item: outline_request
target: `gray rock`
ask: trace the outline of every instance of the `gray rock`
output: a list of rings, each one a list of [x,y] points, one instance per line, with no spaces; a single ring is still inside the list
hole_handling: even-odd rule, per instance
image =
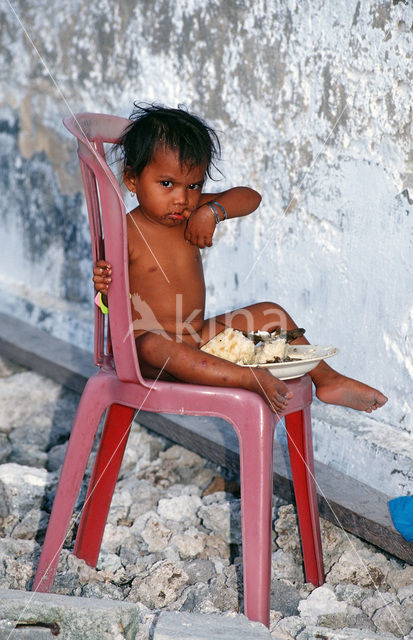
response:
[[[173,445],[172,447],[160,453],[158,458],[138,473],[138,478],[144,478],[152,482],[157,486],[165,488],[177,483],[195,483],[195,480],[204,464],[203,460],[200,456],[177,445]]]
[[[291,554],[297,563],[302,563],[302,559],[301,546],[298,528],[298,523],[296,513],[293,505],[287,505],[285,506],[281,506],[278,511],[278,518],[275,523],[274,527],[277,534],[276,541],[277,544],[283,551]]]
[[[325,573],[327,574],[335,563],[338,561],[343,552],[350,548],[353,550],[353,554],[357,554],[358,550],[364,548],[364,543],[359,539],[341,528],[322,518],[320,518],[320,525],[323,550],[323,558]]]
[[[334,590],[338,600],[344,600],[349,604],[356,607],[360,607],[361,603],[367,598],[373,594],[373,591],[370,589],[349,583],[340,583],[335,586]]]
[[[135,554],[138,553],[138,546],[136,538],[131,527],[116,525],[108,522],[105,527],[102,543],[102,549],[115,553],[118,553],[122,545],[129,545],[130,548],[134,550]]]
[[[212,559],[221,558],[230,558],[231,552],[230,545],[227,543],[219,536],[214,533],[212,533],[207,536],[206,541],[205,551],[202,557],[207,557]]]
[[[32,578],[33,577],[34,569],[32,562],[25,561],[22,559],[17,560],[11,557],[4,556],[3,558],[0,554],[1,565],[0,563],[0,589],[19,589],[23,591],[27,589]]]
[[[101,551],[99,555],[98,561],[96,567],[99,571],[108,571],[113,573],[117,571],[122,568],[122,563],[119,555],[109,552]]]
[[[19,522],[19,516],[12,514],[7,515],[9,516],[4,517],[0,517],[0,538],[6,538],[11,536],[13,530]]]
[[[79,577],[77,573],[69,571],[62,572],[58,571],[54,579],[53,586],[53,590],[57,593],[66,596],[81,595],[81,588],[79,593],[80,584],[79,581]]]
[[[11,452],[9,456],[9,461],[20,465],[41,468],[45,467],[47,462],[48,454],[32,444],[19,443],[13,442]]]
[[[286,636],[288,640],[291,638],[295,638],[300,631],[305,627],[305,623],[300,616],[289,616],[281,619],[275,626],[274,631],[279,634]]]
[[[394,594],[387,592],[375,592],[370,596],[366,598],[362,601],[361,606],[362,610],[371,618],[377,610],[382,608],[393,602],[398,601],[397,596]]]
[[[350,628],[363,629],[374,631],[377,629],[370,619],[360,608],[349,605],[348,608],[346,620],[345,625]],[[320,619],[319,623],[321,626],[324,622]]]
[[[50,515],[44,511],[36,509],[32,509],[26,514],[18,524],[14,527],[11,535],[15,538],[30,539],[38,538],[43,538],[46,531]]]
[[[263,624],[252,622],[240,615],[213,615],[191,614],[175,612],[162,612],[155,626],[153,640],[228,640],[232,639],[243,640],[249,640],[253,638],[257,640],[271,640],[270,632]]]
[[[227,577],[223,574],[218,575],[214,578],[212,578],[209,584],[210,590],[210,598],[214,607],[220,611],[237,611],[239,604],[239,600],[237,579],[235,573],[233,576]]]
[[[211,595],[209,586],[205,584],[199,583],[188,586],[184,590],[181,596],[175,604],[179,607],[176,610],[199,613],[219,613],[219,609],[214,606],[211,600]]]
[[[56,471],[60,469],[63,463],[67,448],[67,441],[66,443],[60,444],[54,446],[48,451],[47,455],[47,459],[46,466],[47,470],[51,472]]]
[[[413,585],[413,565],[406,565],[403,569],[398,569],[392,568],[389,572],[387,576],[387,583],[397,591],[401,588],[406,586]]]
[[[185,495],[190,495],[201,496],[202,490],[198,485],[191,484],[187,484],[177,483],[170,486],[166,489],[166,497],[170,498]]]
[[[24,466],[13,463],[7,463],[0,466],[0,517],[5,517],[9,514],[16,514],[21,518],[32,509],[36,507],[39,508],[44,498],[46,487],[50,479],[49,475],[46,470]]]
[[[149,517],[141,534],[142,538],[147,544],[148,551],[151,552],[162,551],[168,544],[172,535],[172,531],[164,525],[161,519],[155,514]]]
[[[130,517],[130,508],[133,503],[133,497],[130,492],[130,491],[124,488],[115,489],[112,499],[107,521],[115,525],[119,524],[122,526],[129,526],[133,523]]]
[[[189,584],[195,584],[200,582],[207,583],[211,579],[216,576],[216,571],[214,565],[210,560],[204,559],[195,559],[185,565],[185,572],[187,573]]]
[[[15,374],[15,373],[19,373],[26,370],[18,364],[7,359],[2,356],[0,359],[0,378],[4,378],[9,377]]]
[[[413,603],[413,583],[411,583],[398,589],[397,594],[398,599],[402,602],[403,601],[407,598],[411,600]]]
[[[138,424],[133,421],[127,445],[120,470],[120,477],[125,476],[128,472],[133,471],[138,472],[146,468],[153,460],[157,458],[160,452],[164,447],[164,443],[158,438],[150,434]]]
[[[335,629],[330,629],[323,627],[308,626],[296,636],[296,640],[313,640],[317,639],[328,640],[395,640],[395,636],[391,634],[376,633],[370,630],[361,630],[349,628]]]
[[[159,499],[158,508],[158,513],[163,520],[174,520],[180,522],[194,523],[195,524],[199,522],[197,515],[196,516],[197,511],[202,504],[200,497],[195,495],[185,495],[176,497]]]
[[[18,452],[19,446],[32,447],[41,451],[45,452],[52,447],[65,441],[69,435],[78,402],[78,395],[32,372],[24,372],[3,380],[0,386],[0,408],[4,402],[4,407],[0,409],[0,425],[7,421],[7,431],[13,447],[13,456]],[[30,390],[30,403],[20,402],[29,388]]]
[[[0,464],[2,464],[7,461],[12,451],[12,446],[8,438],[7,434],[1,431],[0,432]]]
[[[11,558],[24,559],[28,559],[33,558],[33,555],[38,552],[40,547],[35,540],[14,539],[9,537],[0,538],[0,556],[7,556]]]
[[[188,581],[188,577],[182,567],[167,560],[153,564],[148,575],[143,578],[138,577],[134,579],[127,601],[139,601],[149,608],[161,608],[167,606],[177,599],[181,594],[184,587]]]
[[[38,550],[38,545],[33,541],[5,539],[0,540],[0,588],[26,590],[31,582],[34,572],[34,552]]]
[[[140,556],[139,552],[137,552],[135,548],[131,548],[126,544],[121,546],[118,552],[121,562],[124,567],[136,565],[137,559],[137,555]],[[149,554],[146,556],[139,557],[139,560],[150,557],[153,554]],[[104,551],[107,552],[107,550]]]
[[[198,454],[183,447],[178,445],[173,445],[160,454],[161,460],[173,462],[178,467],[184,467],[187,469],[193,469],[197,470],[204,466],[205,462]],[[185,471],[181,477],[185,478]]]
[[[270,605],[271,609],[281,612],[285,616],[291,616],[298,615],[298,604],[300,600],[300,594],[298,590],[283,580],[273,579],[271,583],[271,592]]]
[[[133,522],[137,517],[151,510],[155,510],[159,500],[163,495],[161,489],[153,485],[148,481],[144,479],[138,479],[133,476],[127,476],[117,483],[115,494],[120,493],[129,496],[130,504],[129,503],[128,519]]]
[[[34,416],[40,416],[45,413],[46,407],[49,407],[49,412],[56,405],[60,389],[59,385],[31,371],[25,371],[6,378],[1,378],[0,391],[0,430],[9,433],[15,428],[19,428],[33,420]],[[27,397],[27,389],[30,389],[30,402],[22,400]]]
[[[335,585],[341,582],[347,582],[370,588],[377,589],[386,584],[386,578],[391,568],[390,562],[380,553],[374,552],[365,547],[358,550],[356,555],[353,549],[348,549],[344,551],[336,563],[326,577],[326,581],[331,584]]]
[[[322,625],[334,628],[344,627],[348,611],[348,604],[342,601],[338,601],[332,587],[325,584],[312,592],[306,600],[301,600],[298,606],[299,611],[306,625]]]
[[[272,575],[274,578],[287,580],[295,584],[302,584],[304,581],[304,577],[302,564],[297,564],[292,553],[284,551],[283,549],[277,549],[272,555],[271,563],[272,567]]]
[[[412,632],[413,628],[413,603],[408,603],[404,605],[394,601],[380,609],[378,609],[372,618],[373,623],[374,623],[379,631],[391,633],[398,637],[402,637]]]
[[[0,619],[6,621],[32,624],[47,624],[67,640],[113,640],[123,638],[127,640],[134,640],[138,631],[138,610],[131,604],[110,600],[70,597],[52,594],[22,592],[11,590],[1,592],[0,603]]]
[[[223,539],[228,544],[233,543],[240,544],[242,539],[241,524],[241,502],[238,498],[230,501],[220,502],[215,502],[211,504],[205,504],[198,510],[198,515],[201,519],[203,526],[212,531]]]
[[[272,609],[270,609],[270,620],[269,627],[271,634],[272,638],[276,638],[275,637],[279,638],[282,634],[283,633],[279,630],[275,631],[276,626],[278,623],[283,617],[282,613],[280,611],[276,611]]]
[[[81,595],[88,598],[98,598],[114,600],[123,600],[124,598],[123,593],[121,589],[115,585],[109,582],[103,583],[93,583],[87,584],[82,588]]]
[[[198,528],[191,526],[182,533],[179,533],[173,536],[169,543],[178,551],[180,559],[191,559],[200,556],[203,552],[205,548],[207,538],[206,534],[201,532]]]

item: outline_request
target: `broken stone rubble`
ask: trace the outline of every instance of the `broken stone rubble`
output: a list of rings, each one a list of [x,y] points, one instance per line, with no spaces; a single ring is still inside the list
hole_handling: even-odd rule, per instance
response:
[[[71,553],[81,502],[81,496],[61,556],[53,590],[56,594],[128,603],[136,606],[139,628],[134,637],[147,640],[155,618],[162,612],[221,615],[231,612],[236,620],[242,621],[242,582],[240,500],[232,494],[221,491],[207,492],[212,480],[223,475],[223,471],[194,453],[150,433],[134,422],[109,514],[97,567],[92,569]],[[273,639],[285,640],[321,637],[331,640],[386,640],[409,637],[413,627],[413,567],[390,557],[326,521],[321,520],[326,583],[318,589],[304,582],[300,544],[294,508],[275,497],[270,634]],[[30,589],[56,486],[65,446],[79,398],[73,393],[40,376],[3,361],[0,368],[0,541],[0,589],[24,591]],[[36,391],[29,411],[27,402],[19,401],[27,395],[27,384]],[[80,494],[85,497],[86,480]]]

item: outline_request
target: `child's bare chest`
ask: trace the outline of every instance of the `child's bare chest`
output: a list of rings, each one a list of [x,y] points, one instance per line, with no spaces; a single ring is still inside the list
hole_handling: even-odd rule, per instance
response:
[[[191,245],[184,240],[183,229],[177,228],[161,230],[159,232],[149,233],[142,229],[140,234],[132,225],[128,226],[129,274],[131,293],[137,293],[156,313],[158,319],[166,323],[171,330],[177,316],[181,315],[185,318],[193,314],[194,310],[199,310],[193,317],[197,325],[203,322],[205,299],[205,288],[201,256],[198,248]]]

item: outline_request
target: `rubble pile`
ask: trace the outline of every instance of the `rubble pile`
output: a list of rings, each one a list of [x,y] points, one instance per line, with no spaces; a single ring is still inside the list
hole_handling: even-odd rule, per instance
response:
[[[149,628],[155,614],[161,610],[203,613],[242,612],[242,574],[239,488],[234,478],[194,453],[152,434],[134,422],[113,499],[96,568],[89,567],[71,553],[82,504],[93,464],[91,460],[60,560],[53,591],[59,594],[136,602],[144,632],[138,638],[149,637]],[[355,640],[409,638],[413,627],[413,566],[400,562],[326,521],[321,521],[326,583],[318,589],[304,582],[301,551],[294,508],[275,496],[270,631],[274,640],[306,639],[320,637]],[[79,398],[76,394],[36,374],[1,360],[0,365],[0,589],[30,589],[48,519],[68,437]]]

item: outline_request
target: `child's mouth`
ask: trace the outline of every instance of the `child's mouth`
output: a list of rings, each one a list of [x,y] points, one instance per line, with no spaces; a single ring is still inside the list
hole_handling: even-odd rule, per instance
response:
[[[185,219],[183,215],[181,214],[176,213],[172,213],[171,212],[170,217],[174,219],[183,220]]]

